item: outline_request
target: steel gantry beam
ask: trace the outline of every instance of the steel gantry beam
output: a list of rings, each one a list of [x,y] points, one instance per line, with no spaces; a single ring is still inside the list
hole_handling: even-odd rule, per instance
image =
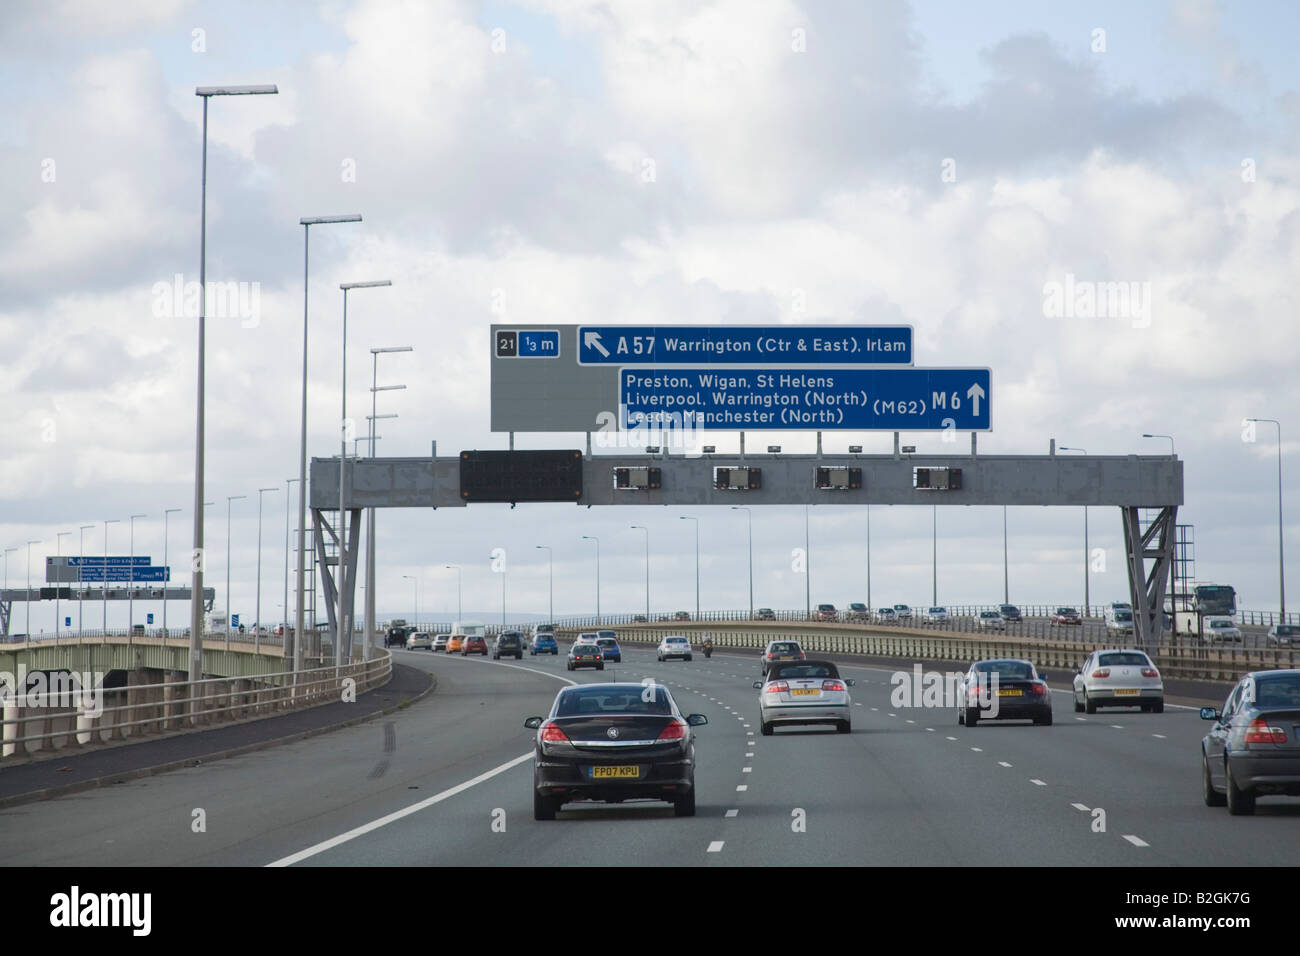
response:
[[[1161,507],[1156,516],[1144,530],[1141,525],[1141,517],[1138,507],[1122,507],[1125,549],[1135,628],[1135,640],[1148,650],[1154,650],[1163,632],[1164,596],[1173,560],[1177,506]],[[1148,571],[1147,560],[1154,561]]]
[[[350,508],[344,530],[338,529],[330,523],[328,510],[312,505],[312,521],[314,546],[325,594],[325,600],[330,630],[334,637],[334,651],[336,662],[350,663],[354,616],[354,602],[361,508]],[[342,607],[342,621],[338,621],[338,568],[343,561],[345,584]],[[328,542],[335,545],[335,558],[328,557]],[[339,513],[336,509],[332,514],[336,517]],[[335,494],[337,500],[337,482]]]

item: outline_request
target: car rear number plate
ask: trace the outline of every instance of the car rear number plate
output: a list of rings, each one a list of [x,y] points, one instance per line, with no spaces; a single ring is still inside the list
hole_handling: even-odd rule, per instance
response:
[[[1003,689],[998,691],[998,696],[1003,697],[1018,697],[1023,696],[1023,691],[1019,689]]]
[[[1140,691],[1137,689],[1118,689],[1114,691],[1115,695],[1137,695]]]
[[[591,775],[593,779],[639,779],[639,766],[634,765],[630,766],[591,766]]]
[[[819,695],[820,691],[817,689],[792,689],[791,694],[795,696],[812,696]]]

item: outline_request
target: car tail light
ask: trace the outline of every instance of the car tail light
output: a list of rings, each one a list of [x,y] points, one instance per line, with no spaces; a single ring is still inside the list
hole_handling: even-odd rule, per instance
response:
[[[806,656],[804,652],[800,651],[798,654],[797,659],[800,660],[805,660]]]
[[[1148,678],[1155,678],[1159,676],[1158,672],[1155,668],[1147,667],[1141,670],[1141,676]]]
[[[1104,679],[1110,677],[1110,672],[1109,668],[1102,668],[1094,671],[1091,675],[1092,678],[1099,679]]]
[[[542,742],[569,742],[570,739],[559,726],[552,722],[549,722],[542,727],[541,738]]]
[[[766,657],[770,660],[774,658],[774,654],[773,652],[769,652]]]
[[[770,683],[765,689],[765,693],[789,693],[789,686],[787,681],[781,680]]]
[[[666,725],[658,737],[658,741],[666,741],[681,740],[685,738],[686,734],[686,723],[674,720]]]
[[[847,689],[841,681],[828,679],[823,681],[822,690],[833,692],[843,692]]]
[[[1245,743],[1271,743],[1278,744],[1285,743],[1287,739],[1285,731],[1281,727],[1269,726],[1263,718],[1256,718],[1250,725],[1244,737]]]
[[[1048,689],[1046,685],[1041,683],[1035,683],[1030,685],[1030,694],[1042,696],[1048,693]]]

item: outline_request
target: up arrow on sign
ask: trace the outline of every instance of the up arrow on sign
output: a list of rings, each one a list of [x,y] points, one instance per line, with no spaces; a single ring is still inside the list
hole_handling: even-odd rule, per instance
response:
[[[980,413],[980,400],[985,397],[985,392],[977,382],[969,388],[966,394],[968,398],[972,400],[973,404],[973,414],[977,417]]]
[[[594,331],[587,331],[584,335],[584,345],[588,348],[593,348],[600,353],[602,357],[608,358],[610,354],[608,350],[601,344],[599,333]]]

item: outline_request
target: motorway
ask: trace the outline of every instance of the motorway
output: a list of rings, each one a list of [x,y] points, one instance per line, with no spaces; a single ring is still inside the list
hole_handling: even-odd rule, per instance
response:
[[[698,865],[1225,866],[1296,865],[1300,860],[1300,800],[1261,797],[1255,817],[1233,818],[1201,801],[1199,741],[1208,726],[1193,709],[1170,705],[1162,715],[1123,710],[1075,715],[1068,690],[1054,691],[1055,726],[982,722],[974,728],[958,727],[953,710],[892,708],[890,669],[841,665],[842,674],[856,678],[853,734],[837,735],[832,728],[786,729],[762,738],[757,722],[756,653],[658,663],[651,648],[624,646],[625,664],[567,674],[562,655],[505,662],[404,650],[394,653],[400,663],[437,672],[437,692],[388,717],[256,753],[0,811],[0,855],[9,865],[269,865]],[[544,715],[565,681],[641,680],[647,676],[667,683],[684,713],[704,713],[710,721],[697,732],[697,817],[678,819],[666,804],[591,805],[562,811],[554,823],[532,820],[531,732],[522,726],[525,716]]]

